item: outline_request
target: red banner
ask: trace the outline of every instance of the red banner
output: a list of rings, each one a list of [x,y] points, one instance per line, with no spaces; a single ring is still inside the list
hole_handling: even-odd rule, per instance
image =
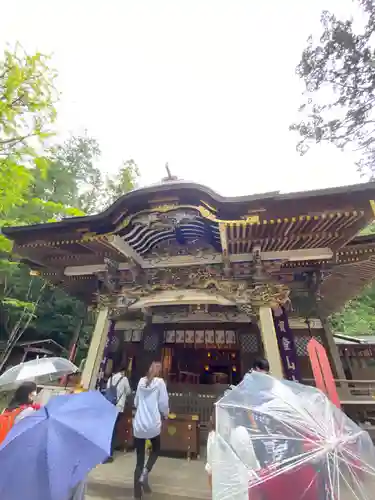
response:
[[[334,405],[341,409],[341,403],[338,395],[336,386],[327,354],[325,349],[316,339],[312,338],[309,342],[307,348],[309,356],[316,385],[316,387],[326,394],[326,395]]]

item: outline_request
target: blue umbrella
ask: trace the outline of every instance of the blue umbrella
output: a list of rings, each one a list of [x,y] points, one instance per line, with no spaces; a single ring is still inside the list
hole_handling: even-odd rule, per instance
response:
[[[12,429],[0,448],[0,500],[68,500],[71,488],[77,485],[97,465],[105,460],[110,454],[112,435],[118,412],[115,406],[110,403],[98,392],[91,391],[73,395],[55,396],[46,406],[20,421]]]

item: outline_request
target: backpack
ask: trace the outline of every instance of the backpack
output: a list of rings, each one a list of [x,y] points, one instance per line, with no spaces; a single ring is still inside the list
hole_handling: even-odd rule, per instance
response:
[[[109,402],[115,406],[116,406],[118,402],[117,389],[119,384],[123,377],[120,377],[116,384],[113,384],[113,377],[112,375],[110,379],[110,383],[109,387],[107,387],[105,391],[104,396]]]

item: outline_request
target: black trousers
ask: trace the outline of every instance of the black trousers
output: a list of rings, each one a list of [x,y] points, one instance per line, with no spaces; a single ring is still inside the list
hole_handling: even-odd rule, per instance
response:
[[[118,413],[117,417],[113,431],[111,445],[111,456],[112,458],[117,445],[117,438],[118,426],[122,413]]]
[[[145,466],[149,473],[155,464],[159,455],[160,451],[160,435],[151,439],[152,449],[147,462],[146,467],[144,463],[145,461],[145,451],[146,439],[134,438],[134,442],[136,451],[136,466],[134,474],[134,481],[136,485]]]

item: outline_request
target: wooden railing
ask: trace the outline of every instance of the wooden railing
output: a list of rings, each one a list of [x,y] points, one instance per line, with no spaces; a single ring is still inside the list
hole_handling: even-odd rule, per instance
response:
[[[337,379],[335,381],[338,393],[342,406],[343,411],[353,420],[369,433],[375,443],[375,380],[347,380]],[[303,380],[303,383],[314,386],[316,382],[312,379]]]
[[[203,443],[207,437],[209,421],[213,411],[215,401],[224,393],[228,386],[218,384],[212,385],[168,383],[167,387],[170,401],[170,412],[180,414],[198,415],[201,427],[201,439]],[[354,420],[369,432],[375,442],[375,380],[364,381],[364,380],[339,380],[335,380],[339,395],[343,406],[343,410]],[[63,392],[62,387],[47,387],[51,394],[48,395],[53,395]],[[306,379],[302,381],[305,384],[314,386],[316,382],[312,379]],[[127,405],[132,406],[133,402],[131,396],[127,402]]]
[[[341,402],[348,404],[375,404],[375,380],[359,380],[335,379],[337,389]],[[315,386],[315,379],[302,379],[304,384]]]
[[[219,384],[211,385],[197,385],[177,384],[168,384],[168,390],[170,401],[170,407],[172,412],[187,414],[195,414],[199,415],[200,420],[203,425],[208,424],[213,411],[215,401],[222,395],[228,386]]]

